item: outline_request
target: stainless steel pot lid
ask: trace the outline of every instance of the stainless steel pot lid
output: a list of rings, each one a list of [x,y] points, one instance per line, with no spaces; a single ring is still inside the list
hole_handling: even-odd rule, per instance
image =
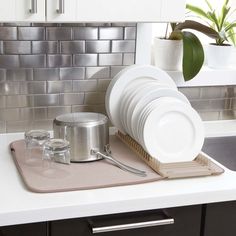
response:
[[[101,125],[106,123],[107,121],[108,123],[108,118],[104,115],[99,113],[87,112],[76,112],[78,113],[74,113],[64,114],[56,117],[55,121],[54,119],[55,124],[62,126],[76,126],[85,127],[89,125]]]

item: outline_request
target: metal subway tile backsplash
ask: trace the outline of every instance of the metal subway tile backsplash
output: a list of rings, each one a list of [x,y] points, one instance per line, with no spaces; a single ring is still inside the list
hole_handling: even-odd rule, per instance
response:
[[[80,111],[89,111],[105,113],[104,99],[106,90],[111,80],[116,74],[127,66],[135,63],[136,39],[137,28],[135,23],[65,23],[61,24],[49,23],[1,23],[0,28],[0,133],[23,131],[34,128],[52,129],[52,121],[56,116],[64,113]],[[228,119],[236,117],[236,86],[222,86],[218,87],[211,87],[179,88],[187,96],[204,120]]]

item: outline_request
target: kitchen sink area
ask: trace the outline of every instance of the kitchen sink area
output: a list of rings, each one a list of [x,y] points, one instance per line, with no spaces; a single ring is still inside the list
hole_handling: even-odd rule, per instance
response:
[[[236,171],[236,136],[230,136],[226,137],[214,137],[206,138],[204,142],[204,145],[202,151],[209,155],[210,156],[215,160],[220,163],[224,166],[233,171]]]

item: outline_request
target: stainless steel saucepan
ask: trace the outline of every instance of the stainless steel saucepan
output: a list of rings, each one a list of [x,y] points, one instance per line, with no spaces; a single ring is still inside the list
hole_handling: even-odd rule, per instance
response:
[[[115,159],[111,156],[111,152],[109,146],[109,135],[108,118],[104,115],[99,113],[87,112],[80,112],[76,113],[72,113],[61,115],[55,118],[53,122],[54,138],[65,139],[69,141],[71,149],[71,162],[88,162],[102,159],[106,159],[122,169],[133,173],[142,176],[146,176],[145,172],[126,165]]]

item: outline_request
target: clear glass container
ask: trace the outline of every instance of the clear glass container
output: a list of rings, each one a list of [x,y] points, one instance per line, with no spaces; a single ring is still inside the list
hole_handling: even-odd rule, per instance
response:
[[[36,156],[38,156],[38,152],[41,152],[43,148],[44,143],[50,139],[50,134],[48,131],[44,130],[32,130],[25,132],[26,153],[26,154],[28,158],[32,158]]]
[[[43,159],[46,161],[52,161],[65,164],[70,164],[70,145],[68,141],[63,139],[51,139],[44,143],[43,154]]]

